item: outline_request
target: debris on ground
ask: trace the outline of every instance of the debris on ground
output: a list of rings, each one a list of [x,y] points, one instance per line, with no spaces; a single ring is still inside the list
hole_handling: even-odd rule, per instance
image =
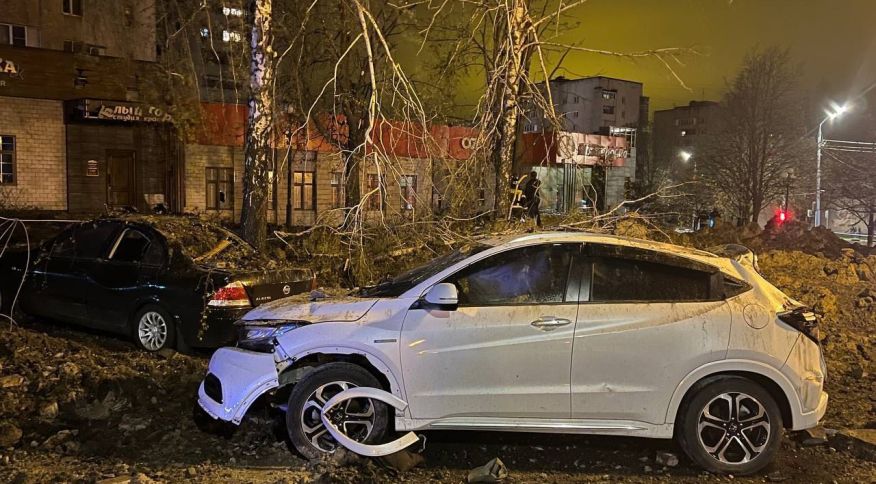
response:
[[[833,441],[839,446],[841,446],[850,451],[859,458],[868,460],[872,462],[876,462],[876,429],[847,429],[837,433]]]
[[[679,463],[679,459],[677,455],[673,453],[667,452],[657,452],[655,459],[655,462],[659,465],[667,467],[676,467]]]
[[[508,477],[508,470],[504,463],[497,457],[491,460],[482,466],[473,469],[468,473],[467,480],[468,483],[496,483]]]
[[[801,445],[808,446],[825,445],[828,441],[828,436],[823,426],[820,425],[807,429],[800,432],[801,440]]]

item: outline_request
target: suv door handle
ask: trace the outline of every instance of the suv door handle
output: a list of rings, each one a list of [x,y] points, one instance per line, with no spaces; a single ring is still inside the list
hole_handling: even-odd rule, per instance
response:
[[[552,316],[545,316],[535,321],[531,322],[531,326],[539,329],[545,331],[551,331],[560,327],[570,324],[571,322],[570,320],[561,318],[557,318]]]

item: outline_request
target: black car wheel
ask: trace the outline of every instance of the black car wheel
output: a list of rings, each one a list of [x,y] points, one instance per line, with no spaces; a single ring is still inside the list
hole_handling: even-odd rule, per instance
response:
[[[315,459],[325,454],[334,452],[339,445],[326,429],[321,420],[321,412],[324,405],[330,398],[344,390],[357,386],[377,388],[381,388],[379,381],[370,373],[360,366],[348,363],[336,362],[320,366],[295,385],[289,397],[286,418],[287,429],[291,442],[302,455],[309,459]],[[382,402],[364,398],[349,400],[338,405],[339,412],[336,418],[336,425],[349,437],[359,442],[369,443],[380,442],[387,432],[389,416],[388,406]]]
[[[764,388],[750,380],[740,377],[728,377],[719,379],[702,387],[682,408],[679,422],[681,426],[677,433],[678,440],[687,455],[697,464],[710,471],[738,475],[745,475],[757,472],[772,462],[780,446],[783,425],[781,412],[773,397]]]
[[[151,304],[142,308],[135,316],[133,320],[133,330],[135,342],[142,348],[148,351],[153,352],[159,351],[166,348],[174,348],[176,332],[175,326],[172,317],[164,309],[156,305]]]

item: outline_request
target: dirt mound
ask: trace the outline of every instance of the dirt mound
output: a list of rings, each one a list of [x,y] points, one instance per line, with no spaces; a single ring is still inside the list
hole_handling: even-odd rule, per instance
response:
[[[808,224],[800,221],[789,221],[781,224],[768,224],[760,236],[762,250],[795,250],[814,255],[822,254],[827,257],[834,259],[840,258],[844,249],[856,249],[853,245],[841,239],[828,229],[820,227],[809,228]]]
[[[873,362],[876,357],[876,279],[872,276],[876,265],[876,256],[864,257],[851,250],[842,250],[838,259],[829,259],[797,251],[785,251],[771,250],[759,255],[759,265],[765,277],[784,292],[810,306],[821,316],[822,344],[828,366],[827,390],[831,398],[825,425],[831,427],[859,427],[876,428],[876,367]]]

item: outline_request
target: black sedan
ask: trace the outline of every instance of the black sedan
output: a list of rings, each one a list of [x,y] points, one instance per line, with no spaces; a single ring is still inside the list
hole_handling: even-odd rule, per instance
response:
[[[27,248],[8,249],[0,260],[0,313],[24,312],[29,315],[78,324],[128,335],[145,350],[156,351],[166,348],[217,347],[232,342],[236,337],[234,321],[258,304],[310,290],[314,282],[311,270],[273,268],[273,263],[259,256],[252,247],[229,231],[193,218],[161,216],[149,217],[103,218],[73,225],[29,252]],[[16,308],[9,307],[18,294]]]

